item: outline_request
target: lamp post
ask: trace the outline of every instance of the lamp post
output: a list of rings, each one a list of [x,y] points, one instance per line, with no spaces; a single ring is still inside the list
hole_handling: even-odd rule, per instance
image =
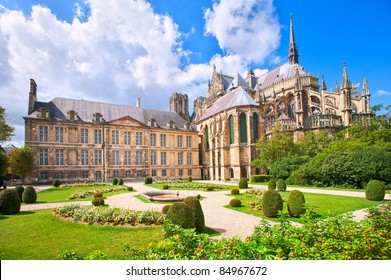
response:
[[[102,116],[102,118],[102,151],[102,155],[103,159],[102,163],[103,167],[102,182],[105,183],[106,181],[106,170],[105,153],[105,126],[106,122]]]

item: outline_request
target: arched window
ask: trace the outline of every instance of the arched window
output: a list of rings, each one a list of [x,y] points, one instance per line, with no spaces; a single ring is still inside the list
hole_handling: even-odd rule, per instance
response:
[[[234,142],[234,118],[231,114],[229,117],[229,134],[230,144],[233,144]]]
[[[246,114],[243,112],[242,112],[239,117],[240,135],[240,143],[247,143],[247,131]]]
[[[257,142],[258,138],[259,138],[258,131],[258,127],[259,119],[258,114],[254,113],[253,116],[253,141],[254,143]]]
[[[209,149],[209,131],[208,126],[205,126],[205,135],[206,145],[206,149]]]

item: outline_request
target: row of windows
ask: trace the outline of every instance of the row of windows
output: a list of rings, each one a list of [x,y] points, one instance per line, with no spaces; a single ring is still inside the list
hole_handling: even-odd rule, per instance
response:
[[[39,126],[39,142],[48,142],[48,126]],[[60,143],[64,142],[64,127],[55,127],[55,142]],[[80,131],[80,143],[85,144],[89,144],[89,130],[86,128],[82,128]],[[116,145],[120,144],[119,130],[112,130],[111,133],[111,144]],[[94,129],[94,144],[102,144],[102,129]],[[123,145],[131,145],[131,131],[124,131]],[[136,142],[136,145],[143,145],[143,136],[142,132],[136,132],[135,138]],[[157,146],[157,137],[156,133],[150,133],[150,146]],[[166,147],[167,143],[167,134],[160,134],[160,147]],[[191,149],[192,145],[192,136],[186,136],[186,147]],[[177,147],[183,147],[183,136],[178,134],[177,139]]]
[[[42,166],[49,165],[49,158],[48,149],[39,149],[39,164]],[[64,149],[55,149],[55,165],[64,165]],[[89,165],[89,150],[81,150],[80,157],[80,165]],[[93,158],[94,165],[102,165],[103,159],[103,155],[102,150],[95,150],[94,153],[94,160]],[[120,165],[120,151],[114,150],[111,154],[111,165]],[[135,165],[142,165],[144,157],[142,151],[135,151]],[[131,161],[132,157],[131,151],[124,151],[123,165],[131,165]],[[160,165],[168,165],[167,152],[160,152]],[[150,165],[157,165],[157,152],[152,150],[150,157]],[[184,153],[180,151],[177,155],[177,165],[184,165]],[[187,165],[192,165],[192,153],[188,152],[190,153],[186,153]]]

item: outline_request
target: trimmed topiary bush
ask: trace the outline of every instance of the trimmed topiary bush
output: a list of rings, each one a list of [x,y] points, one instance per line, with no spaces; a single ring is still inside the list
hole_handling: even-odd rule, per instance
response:
[[[120,178],[118,181],[118,185],[124,185],[124,181],[123,178]]]
[[[62,184],[61,183],[59,179],[55,179],[55,181],[54,179],[52,184],[54,187],[58,187]]]
[[[17,193],[20,199],[21,202],[22,200],[22,196],[25,188],[22,186],[16,186],[14,189]]]
[[[287,206],[288,212],[291,217],[299,217],[306,212],[305,205],[305,198],[302,192],[298,190],[293,190],[290,194],[288,199]]]
[[[22,199],[23,203],[35,203],[37,199],[37,195],[35,189],[31,186],[27,186],[24,191],[22,195]]]
[[[280,194],[277,191],[273,190],[268,190],[263,194],[262,199],[262,208],[263,214],[267,217],[275,217],[277,216],[279,211],[282,211],[283,207],[283,201]]]
[[[268,183],[268,190],[275,190],[276,188],[276,183],[275,178],[274,180],[273,178],[269,180]]]
[[[129,191],[133,191],[133,187],[132,186],[128,186],[127,189]]]
[[[241,178],[239,182],[239,187],[240,189],[244,189],[248,188],[248,183],[246,178]]]
[[[19,197],[17,193],[14,189],[5,189],[0,192],[0,212],[5,215],[16,214],[20,212],[21,202]]]
[[[170,209],[171,205],[165,205],[164,207],[163,205],[162,212],[163,214],[167,214],[168,210]]]
[[[206,190],[209,191],[213,191],[214,190],[213,186],[207,186]]]
[[[230,206],[233,207],[240,207],[241,205],[241,201],[239,199],[235,198],[230,201]]]
[[[153,182],[153,181],[152,177],[148,176],[149,177],[145,177],[144,182],[144,184],[152,184]]]
[[[113,186],[114,185],[118,185],[118,178],[114,177],[112,181]]]
[[[203,211],[201,205],[199,201],[196,197],[192,196],[191,196],[184,198],[183,202],[189,206],[193,214],[196,232],[198,233],[202,233],[204,231],[205,227],[205,220]]]
[[[97,191],[98,192],[94,192],[93,197],[96,198],[102,198],[103,196],[103,194],[102,193]]]
[[[277,189],[278,191],[282,192],[286,191],[286,183],[284,179],[278,179],[276,183]]]
[[[378,180],[372,180],[367,184],[366,189],[366,197],[368,200],[375,201],[381,201],[384,199],[385,195],[385,184],[382,182]]]
[[[163,189],[169,189],[171,187],[168,185],[163,185]]]
[[[166,215],[166,219],[171,221],[173,224],[178,225],[185,229],[191,228],[195,228],[195,226],[194,217],[190,207],[186,204],[182,202],[176,202],[170,207]]]
[[[95,197],[97,198],[93,198],[92,201],[92,205],[95,206],[100,206],[105,204],[105,203],[104,199],[100,197]]]
[[[231,194],[234,195],[238,195],[240,192],[240,190],[238,189],[231,189]]]
[[[192,182],[192,176],[189,176],[188,178],[188,182]]]

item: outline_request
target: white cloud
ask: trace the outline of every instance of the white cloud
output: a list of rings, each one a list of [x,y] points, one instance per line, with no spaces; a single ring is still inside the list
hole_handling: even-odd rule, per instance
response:
[[[222,0],[213,4],[213,9],[207,9],[204,15],[206,22],[205,28],[206,34],[210,34],[216,37],[221,48],[225,50],[230,55],[238,55],[247,62],[263,63],[268,56],[278,47],[280,40],[280,31],[281,27],[274,13],[275,9],[272,0],[248,0],[244,1],[232,0]]]
[[[378,90],[377,93],[379,96],[386,96],[391,95],[391,91],[383,90]]]

